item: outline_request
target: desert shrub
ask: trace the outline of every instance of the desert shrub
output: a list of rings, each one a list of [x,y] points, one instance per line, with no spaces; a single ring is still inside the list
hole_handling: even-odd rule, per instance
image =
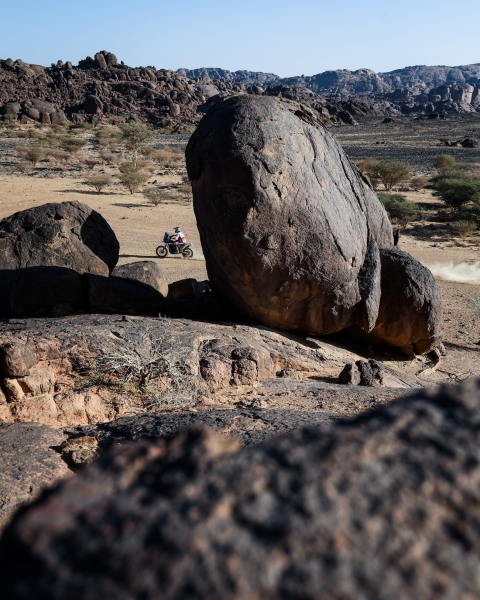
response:
[[[410,180],[410,168],[408,164],[392,161],[380,161],[376,168],[377,173],[386,190],[389,191],[396,185],[402,181]]]
[[[65,151],[57,149],[49,149],[51,150],[47,150],[47,157],[57,163],[67,163],[71,158],[71,154]]]
[[[83,139],[79,138],[63,138],[60,143],[60,147],[65,151],[73,155],[78,152],[87,145],[87,141]]]
[[[15,167],[18,172],[23,173],[27,172],[31,167],[31,165],[27,162],[20,162],[16,164]]]
[[[147,182],[149,177],[147,174],[142,171],[138,170],[128,170],[121,173],[119,177],[120,182],[126,187],[131,194],[133,194],[139,190],[139,188]]]
[[[153,133],[147,127],[147,126],[141,123],[127,123],[120,126],[121,134],[121,143],[126,149],[132,153],[132,159],[136,166],[138,159],[138,155],[141,149],[143,149],[150,144],[153,139]]]
[[[68,124],[68,128],[72,131],[83,131],[93,129],[93,125],[89,123],[85,122],[82,122],[78,123]]]
[[[443,144],[447,146],[450,140],[450,136],[442,136],[444,137],[439,138],[439,141]]]
[[[38,144],[46,148],[59,148],[64,138],[55,134],[50,132],[45,135],[40,136],[38,139]]]
[[[193,134],[196,129],[196,125],[192,124],[185,124],[187,125],[183,125],[178,129],[178,133],[183,134]]]
[[[473,234],[473,232],[477,229],[476,224],[473,220],[459,220],[452,225],[454,229],[458,235],[462,240],[466,239]]]
[[[116,127],[108,126],[104,126],[97,130],[96,135],[96,140],[100,148],[115,148],[119,146],[121,142],[121,131]]]
[[[143,399],[146,408],[177,408],[191,406],[196,402],[199,393],[208,394],[208,389],[204,381],[189,367],[190,347],[179,344],[176,329],[170,319],[160,318],[160,322],[153,332],[145,331],[140,335],[136,334],[131,339],[127,336],[123,337],[113,350],[107,351],[103,348],[97,348],[96,367],[93,376],[104,385],[114,386],[122,394],[126,390]]]
[[[480,295],[472,295],[468,297],[468,301],[471,308],[478,312],[480,312]]]
[[[81,163],[86,167],[91,170],[93,170],[93,168],[99,164],[99,160],[96,159],[91,157],[86,157],[82,158]]]
[[[448,206],[458,211],[462,209],[467,205],[471,203],[477,204],[480,203],[480,180],[474,178],[465,174],[461,175],[455,173],[447,177],[440,177],[435,179],[432,185],[436,192]]]
[[[136,162],[132,161],[125,161],[121,163],[118,167],[121,173],[140,171],[144,171],[151,172],[156,171],[154,166],[149,160],[141,159]]]
[[[177,168],[181,166],[184,161],[184,157],[181,149],[173,147],[175,148],[161,148],[157,150],[152,154],[152,158],[160,165],[167,168]]]
[[[151,146],[146,146],[143,148],[141,148],[140,153],[145,157],[150,158],[155,155],[156,151],[157,153],[156,149]]]
[[[111,177],[107,175],[97,175],[89,177],[85,180],[85,184],[94,188],[99,195],[104,188],[112,183]]]
[[[24,160],[30,163],[34,166],[46,157],[46,152],[41,146],[37,145],[32,145],[28,146],[24,146],[16,147],[15,150],[18,156]]]
[[[404,230],[408,225],[408,224],[414,221],[419,217],[420,209],[417,204],[411,202],[407,202],[406,197],[400,194],[390,194],[379,192],[377,195],[384,206],[391,220],[399,223]]]
[[[416,191],[420,191],[421,190],[426,186],[429,181],[428,177],[422,176],[415,176],[410,181]]]
[[[108,164],[110,165],[115,164],[118,160],[118,155],[115,154],[106,150],[103,150],[99,152],[99,154],[100,158]]]
[[[432,162],[433,166],[440,174],[444,174],[445,172],[453,170],[457,164],[455,159],[453,156],[445,154],[441,154],[434,157]]]
[[[156,187],[152,187],[143,191],[143,195],[147,198],[148,202],[155,206],[157,206],[166,201],[170,199],[170,195],[164,190],[160,188]]]
[[[186,184],[187,183],[183,183],[179,185],[178,185],[176,189],[183,197],[191,196],[192,194],[192,188],[190,183]]]

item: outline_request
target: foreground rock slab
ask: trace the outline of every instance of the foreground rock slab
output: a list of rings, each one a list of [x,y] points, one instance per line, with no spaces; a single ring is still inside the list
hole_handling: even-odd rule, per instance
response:
[[[478,533],[480,509],[480,454],[478,439],[480,381],[472,381],[454,388],[444,388],[435,394],[424,391],[352,420],[298,431],[257,448],[240,450],[238,443],[201,429],[189,430],[168,441],[127,445],[98,461],[29,508],[22,510],[7,530],[0,545],[0,574],[3,591],[11,600],[67,598],[73,589],[75,599],[186,598],[314,598],[373,599],[476,598],[479,594],[480,545]]]
[[[71,473],[66,463],[62,460],[60,454],[53,449],[60,445],[65,437],[61,431],[35,423],[0,424],[0,531],[22,503],[31,501],[38,497],[45,487],[51,486]]]

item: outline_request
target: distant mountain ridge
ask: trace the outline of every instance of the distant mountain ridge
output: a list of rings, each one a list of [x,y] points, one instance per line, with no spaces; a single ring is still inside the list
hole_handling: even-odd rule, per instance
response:
[[[480,63],[460,66],[411,66],[389,72],[379,73],[369,69],[361,69],[354,71],[344,69],[340,70],[327,71],[311,76],[298,76],[283,78],[271,73],[244,71],[237,71],[233,72],[220,68],[180,69],[176,72],[189,77],[209,77],[213,79],[222,79],[245,85],[292,85],[296,87],[304,87],[325,96],[350,96],[391,93],[397,90],[410,91],[415,95],[426,93],[440,86],[454,84],[465,84],[476,85],[480,84]]]

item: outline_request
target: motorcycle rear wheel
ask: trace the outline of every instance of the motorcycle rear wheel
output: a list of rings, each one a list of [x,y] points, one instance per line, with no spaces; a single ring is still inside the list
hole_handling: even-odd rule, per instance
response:
[[[167,257],[168,253],[167,247],[165,245],[161,245],[156,248],[156,253],[159,258],[163,258]]]
[[[190,248],[185,248],[182,252],[183,257],[188,258],[193,258],[193,249],[189,247]]]

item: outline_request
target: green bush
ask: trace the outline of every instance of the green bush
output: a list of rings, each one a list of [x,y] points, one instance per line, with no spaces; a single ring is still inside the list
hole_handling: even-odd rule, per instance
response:
[[[110,176],[106,175],[97,175],[87,178],[85,181],[86,185],[93,187],[99,195],[103,189],[112,183]]]
[[[29,146],[24,146],[16,147],[15,150],[19,157],[35,166],[35,165],[46,157],[46,152],[41,146],[37,145],[31,145]]]
[[[166,192],[160,188],[154,187],[143,191],[143,195],[146,197],[149,202],[155,206],[157,206],[162,203],[170,199],[170,195]]]
[[[133,194],[138,191],[141,186],[145,184],[148,180],[148,175],[142,171],[138,170],[134,170],[132,171],[126,171],[121,174],[119,178],[120,182],[126,187],[131,194]]]
[[[377,190],[381,181],[388,192],[396,185],[402,181],[409,180],[411,176],[410,172],[410,168],[408,164],[392,161],[378,161],[374,159],[365,159],[356,163],[358,167],[370,180],[374,189]]]
[[[437,178],[433,183],[433,187],[437,193],[447,205],[457,211],[461,210],[467,205],[471,203],[480,204],[480,180],[474,178],[470,176],[460,176],[456,173],[455,176]]]
[[[377,167],[377,172],[380,179],[384,185],[385,189],[389,191],[396,185],[401,182],[410,179],[410,168],[408,164],[392,161],[381,161]]]
[[[145,124],[139,123],[127,123],[120,126],[121,134],[121,142],[125,148],[132,153],[132,159],[136,166],[138,155],[141,149],[149,145],[153,139],[153,133],[149,130]]]
[[[395,194],[381,193],[380,191],[377,195],[384,206],[391,220],[399,223],[404,230],[408,225],[408,224],[414,221],[419,217],[420,209],[417,204],[411,202],[407,202],[406,197],[400,194]]]
[[[63,138],[60,142],[60,147],[65,151],[71,154],[75,154],[87,145],[87,141],[83,139],[79,138]]]

